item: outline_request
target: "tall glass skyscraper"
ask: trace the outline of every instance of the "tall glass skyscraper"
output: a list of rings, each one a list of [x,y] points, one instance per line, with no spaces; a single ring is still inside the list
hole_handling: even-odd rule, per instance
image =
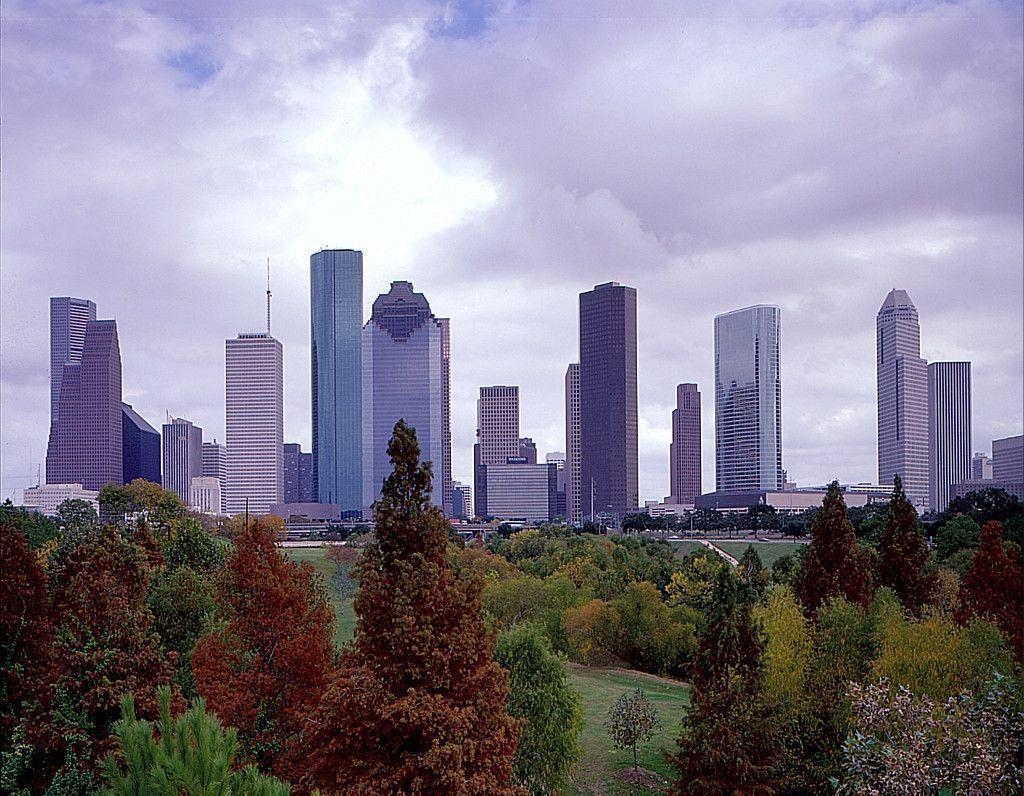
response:
[[[928,364],[929,469],[930,493],[929,503],[932,511],[943,512],[949,503],[951,486],[972,478],[971,393],[971,381],[970,362],[933,362]]]
[[[310,260],[311,313],[313,479],[319,501],[339,505],[343,516],[358,516],[362,503],[362,382],[361,348],[363,275],[362,251],[345,250],[324,250],[313,254]]]
[[[136,479],[142,479],[157,484],[161,484],[161,435],[128,404],[122,404],[122,418],[123,482],[127,484]]]
[[[86,325],[90,321],[96,321],[96,304],[90,300],[72,297],[50,297],[50,380],[51,402],[51,422],[57,419],[57,407],[64,364],[81,362]]]
[[[203,476],[203,455],[202,451],[203,439],[202,428],[183,418],[172,418],[162,426],[162,485],[165,490],[176,492],[186,505],[190,505],[191,486],[192,478]]]
[[[445,418],[448,369],[445,365],[447,326],[446,319],[435,318],[423,294],[415,293],[411,282],[392,282],[390,292],[379,296],[374,302],[371,317],[362,331],[363,447],[363,515],[369,517],[371,504],[378,498],[384,481],[392,470],[386,447],[399,418],[415,428],[422,460],[432,461],[433,502],[444,510],[450,508],[450,483],[448,498],[444,496],[446,473],[450,473],[450,440],[445,434],[451,423]]]
[[[91,320],[86,323],[79,361],[67,362],[62,369],[57,416],[51,424],[46,461],[46,484],[80,484],[87,489],[98,490],[110,483],[121,484],[123,477],[121,362],[116,324],[115,320]]]
[[[877,405],[878,439],[878,476],[880,484],[891,484],[895,475],[900,475],[907,497],[918,507],[925,508],[929,502],[928,381],[927,363],[920,355],[920,328],[917,310],[906,291],[893,289],[887,296],[876,317]]]
[[[579,363],[571,363],[567,368],[565,379],[566,457],[565,467],[566,471],[566,515],[568,523],[577,524],[582,522],[581,495],[580,415]]]
[[[780,307],[757,305],[716,316],[714,321],[715,369],[716,491],[737,492],[781,489],[784,483],[782,460],[780,338]]]
[[[595,519],[605,516],[622,520],[625,514],[637,510],[639,501],[638,475],[637,342],[637,295],[635,289],[611,281],[579,295],[579,383],[581,475],[580,502],[584,519]]]

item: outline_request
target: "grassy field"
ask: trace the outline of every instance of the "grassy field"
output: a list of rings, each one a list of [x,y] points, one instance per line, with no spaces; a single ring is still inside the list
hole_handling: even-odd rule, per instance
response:
[[[687,540],[682,541],[671,541],[670,543],[674,549],[675,558],[684,558],[694,551],[704,548],[699,542]]]
[[[639,764],[671,781],[671,772],[664,760],[664,753],[673,749],[679,730],[682,713],[689,700],[689,688],[683,684],[631,671],[573,666],[570,671],[571,681],[583,698],[585,725],[580,738],[583,754],[575,775],[574,793],[580,796],[620,796],[653,793],[645,789],[623,783],[617,774],[632,765],[632,754],[630,750],[615,749],[604,725],[608,711],[619,695],[639,687],[644,690],[660,714],[662,729],[640,751]]]
[[[713,541],[715,545],[738,560],[751,543],[761,559],[764,566],[770,568],[777,559],[783,556],[794,552],[801,547],[801,543],[789,542],[768,543],[760,542],[732,541]]]
[[[326,547],[309,547],[307,548],[284,548],[283,552],[292,560],[311,563],[315,570],[323,576],[324,583],[335,617],[334,645],[338,647],[349,641],[354,634],[355,620],[351,598],[341,598],[332,587],[332,577],[335,572],[335,566],[326,556]]]

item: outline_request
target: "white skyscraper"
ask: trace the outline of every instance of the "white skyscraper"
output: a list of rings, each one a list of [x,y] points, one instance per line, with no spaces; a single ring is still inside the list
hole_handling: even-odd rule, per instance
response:
[[[878,412],[878,476],[880,484],[891,484],[894,476],[899,475],[908,498],[918,507],[925,508],[929,503],[928,384],[927,363],[920,356],[920,330],[917,310],[906,291],[893,289],[885,299],[876,319],[877,400]]]
[[[249,513],[259,515],[268,514],[271,504],[283,502],[284,484],[283,457],[283,350],[280,342],[266,332],[238,334],[238,338],[226,341],[226,426],[227,472],[224,498],[225,512],[232,516],[245,511],[247,498]]]
[[[715,378],[716,492],[739,492],[782,489],[784,482],[782,459],[780,335],[780,307],[767,305],[757,305],[716,316],[714,320]]]
[[[969,362],[931,362],[928,366],[929,457],[930,507],[932,511],[944,511],[948,504],[951,486],[970,479],[972,474],[971,399],[971,375]]]
[[[573,363],[568,366],[565,377],[566,450],[565,462],[566,500],[567,521],[572,524],[582,522],[581,489],[580,481],[581,477],[580,401],[579,363]]]

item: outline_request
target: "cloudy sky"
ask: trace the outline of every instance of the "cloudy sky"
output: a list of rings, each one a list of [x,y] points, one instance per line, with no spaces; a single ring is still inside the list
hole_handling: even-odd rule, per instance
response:
[[[454,474],[469,481],[478,386],[521,384],[523,429],[542,451],[564,450],[563,373],[577,355],[577,294],[612,279],[639,290],[640,498],[667,495],[670,416],[677,382],[698,381],[703,397],[704,489],[714,486],[712,320],[717,313],[761,302],[782,306],[784,465],[801,484],[876,480],[874,315],[891,287],[907,289],[921,313],[923,357],[972,361],[975,451],[1022,430],[1022,247],[1022,8],[1018,2],[683,3],[561,2],[69,2],[3,2],[0,191],[2,497],[18,499],[44,457],[48,430],[48,295],[91,297],[120,330],[125,399],[156,426],[167,412],[194,420],[209,438],[224,439],[224,339],[264,323],[264,259],[273,262],[274,332],[285,344],[286,439],[310,444],[308,257],[323,246],[364,250],[366,310],[392,279],[409,279],[453,325]]]

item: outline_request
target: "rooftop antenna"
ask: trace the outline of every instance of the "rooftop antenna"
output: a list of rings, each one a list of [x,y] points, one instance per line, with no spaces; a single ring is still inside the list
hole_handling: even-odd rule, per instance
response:
[[[266,292],[267,310],[266,328],[268,336],[271,334],[271,300],[270,277],[270,259],[268,256],[267,261],[267,288]]]

